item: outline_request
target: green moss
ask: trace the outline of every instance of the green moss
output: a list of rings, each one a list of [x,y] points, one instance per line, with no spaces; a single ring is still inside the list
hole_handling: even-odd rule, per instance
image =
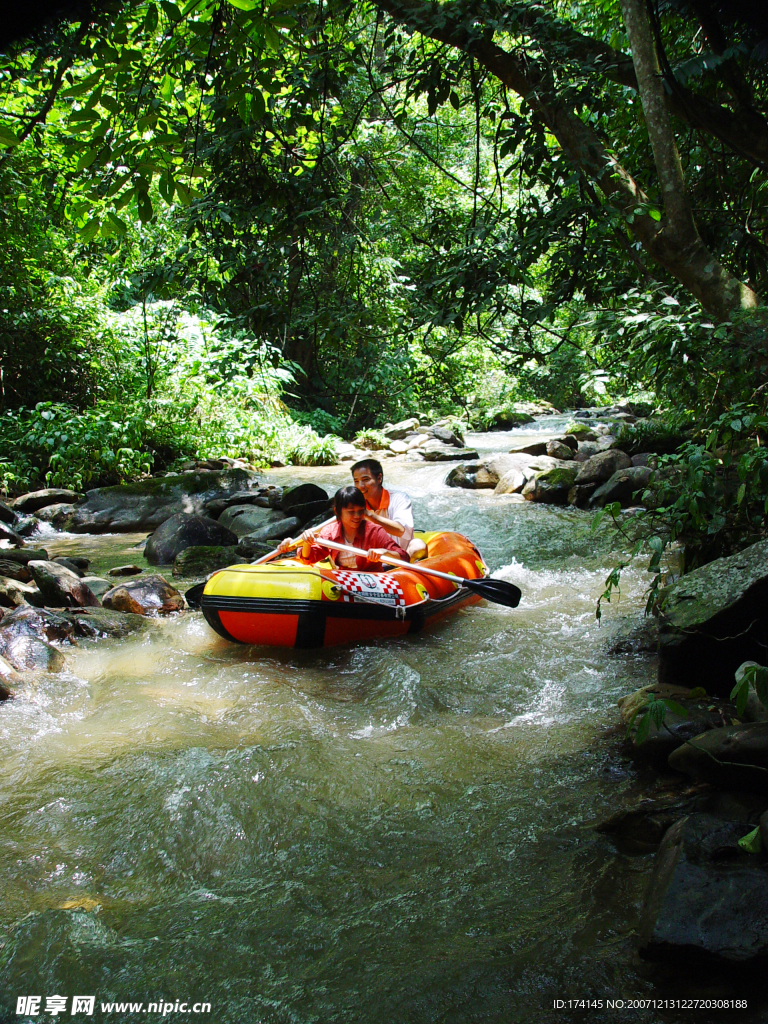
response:
[[[591,427],[587,423],[575,421],[571,421],[566,427],[564,433],[579,437],[593,432]]]
[[[537,479],[537,484],[544,484],[549,488],[569,488],[574,484],[576,476],[578,472],[578,468],[556,467],[539,475]]]
[[[250,475],[247,470],[237,469],[208,472],[190,472],[164,477],[148,478],[133,482],[99,489],[101,494],[134,495],[141,497],[171,495],[178,493],[196,494],[212,490],[222,490],[228,486],[247,487]]]

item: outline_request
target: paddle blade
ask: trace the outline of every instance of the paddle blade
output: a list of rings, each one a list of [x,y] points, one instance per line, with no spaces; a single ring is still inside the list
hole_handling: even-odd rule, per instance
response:
[[[520,589],[515,585],[505,581],[488,578],[476,580],[466,579],[462,583],[480,596],[490,601],[513,608],[518,606],[522,595]]]
[[[188,607],[193,610],[199,609],[201,605],[201,601],[204,589],[207,581],[204,581],[193,586],[185,592],[185,597]]]

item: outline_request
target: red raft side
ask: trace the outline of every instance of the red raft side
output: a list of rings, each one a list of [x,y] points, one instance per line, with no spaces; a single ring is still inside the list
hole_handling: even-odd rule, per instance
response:
[[[211,626],[225,638],[239,643],[302,648],[327,647],[417,632],[464,606],[477,603],[481,598],[467,589],[410,568],[390,568],[385,571],[397,580],[405,599],[405,609],[351,599],[339,588],[335,569],[323,562],[311,566],[296,558],[289,563],[275,563],[269,578],[272,585],[265,589],[264,565],[256,575],[250,566],[233,567],[213,576],[202,602],[203,613]],[[471,541],[458,533],[420,534],[427,544],[428,558],[416,563],[419,567],[432,568],[462,577],[476,579],[486,575],[487,569],[480,554]],[[287,581],[303,579],[301,594]],[[276,583],[279,576],[285,579],[288,589]],[[310,601],[309,576],[315,578]]]

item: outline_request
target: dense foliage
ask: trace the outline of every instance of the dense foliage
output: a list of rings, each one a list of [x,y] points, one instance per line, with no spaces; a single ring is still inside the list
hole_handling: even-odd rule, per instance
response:
[[[760,305],[768,281],[766,30],[758,14],[732,13],[725,2],[646,4],[628,0],[583,4],[392,0],[308,4],[298,0],[142,0],[127,4],[104,0],[87,20],[53,23],[0,58],[0,245],[2,465],[6,487],[37,479],[87,484],[174,465],[190,457],[229,454],[259,462],[332,459],[332,435],[364,434],[374,446],[383,421],[412,413],[459,414],[476,422],[519,399],[543,399],[566,408],[642,393],[689,424],[689,446],[678,455],[695,505],[662,504],[666,538],[692,537],[692,561],[764,532],[764,486],[758,438],[765,410],[765,324]],[[737,421],[727,458],[720,454],[724,423]],[[745,473],[743,495],[722,480]]]

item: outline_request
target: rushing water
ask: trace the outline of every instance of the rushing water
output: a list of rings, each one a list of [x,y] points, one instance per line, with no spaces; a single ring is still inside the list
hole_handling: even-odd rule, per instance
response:
[[[608,532],[590,533],[590,515],[443,487],[446,465],[387,464],[387,481],[409,488],[421,527],[458,529],[475,539],[493,569],[523,588],[523,601],[517,611],[486,603],[459,613],[432,632],[397,640],[313,653],[231,646],[212,633],[199,614],[149,623],[143,633],[121,640],[85,642],[67,651],[68,672],[46,678],[0,709],[5,765],[0,824],[6,882],[0,916],[3,1007],[11,1020],[20,995],[96,995],[95,1019],[132,1020],[136,1015],[100,1012],[101,1001],[212,1003],[209,1021],[266,1024],[612,1020],[645,1022],[699,1019],[682,1012],[553,1009],[554,999],[625,999],[691,995],[680,979],[665,980],[637,958],[635,930],[652,859],[624,856],[590,826],[631,798],[638,779],[618,751],[616,700],[654,678],[654,666],[645,656],[609,656],[610,637],[639,621],[646,575],[639,566],[625,575],[621,601],[608,607],[602,628],[594,620],[595,601],[616,558]],[[97,570],[138,555],[135,537],[47,537],[49,550],[90,552]],[[278,482],[299,477],[335,486],[348,480],[347,468],[274,471]],[[468,438],[486,451],[522,436],[512,433]]]

